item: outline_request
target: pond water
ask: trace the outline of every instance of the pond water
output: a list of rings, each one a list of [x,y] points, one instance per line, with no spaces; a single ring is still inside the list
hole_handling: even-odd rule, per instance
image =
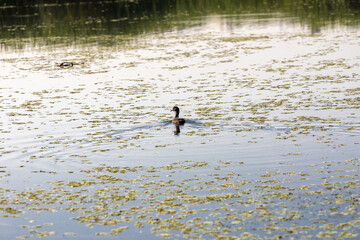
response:
[[[2,7],[0,83],[0,239],[35,239],[44,237],[50,239],[164,239],[268,239],[293,238],[358,239],[360,232],[359,204],[360,84],[360,37],[358,7],[354,1],[328,1],[330,5],[293,5],[287,1],[225,1],[223,6],[217,1],[192,1],[192,5],[182,5],[177,1],[158,2],[147,12],[149,2],[127,3],[116,2],[97,4],[49,4],[19,8],[15,6]],[[180,107],[180,116],[186,119],[185,126],[171,124],[173,106]],[[67,61],[78,63],[70,68],[61,68],[55,65]]]

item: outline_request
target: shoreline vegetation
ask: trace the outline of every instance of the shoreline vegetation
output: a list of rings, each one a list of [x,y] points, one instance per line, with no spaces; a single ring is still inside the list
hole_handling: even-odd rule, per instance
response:
[[[80,39],[104,34],[113,36],[122,35],[129,35],[136,36],[145,33],[171,31],[174,27],[181,28],[187,26],[174,26],[174,22],[182,22],[189,21],[195,18],[211,15],[220,15],[225,13],[261,15],[263,19],[272,18],[273,14],[282,15],[288,18],[293,18],[302,25],[316,32],[323,28],[329,28],[339,25],[358,27],[360,10],[360,4],[353,0],[329,0],[325,1],[315,0],[299,0],[295,1],[279,0],[250,0],[238,1],[230,0],[204,1],[196,0],[188,1],[170,0],[157,0],[151,1],[147,0],[129,1],[120,0],[108,1],[63,1],[51,0],[45,1],[23,0],[12,1],[4,0],[0,5],[0,39],[4,40],[15,39],[27,39],[57,37],[66,37],[76,41]],[[159,24],[163,19],[167,20],[167,24]]]

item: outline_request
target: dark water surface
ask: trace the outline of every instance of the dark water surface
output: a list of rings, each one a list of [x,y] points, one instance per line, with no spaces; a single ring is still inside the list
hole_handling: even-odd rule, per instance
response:
[[[359,227],[360,57],[359,3],[352,0],[334,1],[136,1],[66,2],[50,1],[39,4],[31,1],[19,1],[17,6],[10,1],[2,1],[0,11],[0,239],[164,239],[359,239]],[[176,105],[180,107],[180,116],[187,120],[184,126],[173,126],[171,108]],[[69,68],[61,68],[55,64],[66,61],[79,63]]]

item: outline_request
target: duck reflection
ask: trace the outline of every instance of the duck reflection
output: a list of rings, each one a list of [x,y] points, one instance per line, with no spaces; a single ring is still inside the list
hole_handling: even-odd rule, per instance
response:
[[[180,134],[180,124],[178,123],[174,123],[175,126],[174,135],[177,136]]]

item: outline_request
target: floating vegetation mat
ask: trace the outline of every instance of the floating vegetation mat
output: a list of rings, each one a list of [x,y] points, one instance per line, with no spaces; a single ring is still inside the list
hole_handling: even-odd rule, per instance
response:
[[[15,50],[3,49],[0,70],[0,238],[18,239],[47,237],[51,239],[159,239],[163,238],[184,239],[358,239],[360,232],[359,204],[360,84],[360,46],[359,29],[337,26],[332,29],[305,29],[283,16],[265,20],[247,16],[232,16],[210,16],[185,23],[189,28],[172,28],[167,32],[138,36],[94,36],[91,43],[71,46],[65,45],[36,46],[36,38],[30,46]],[[184,126],[176,127],[171,122],[171,108],[176,105],[180,107],[180,116],[188,120]],[[80,63],[71,67],[61,68],[55,64],[63,61]]]
[[[17,239],[52,235],[75,236],[79,233],[59,230],[56,222],[42,222],[42,219],[57,219],[60,213],[61,218],[68,216],[70,221],[78,222],[88,227],[93,236],[111,236],[125,234],[124,236],[202,239],[214,238],[223,239],[260,239],[301,238],[322,238],[341,239],[358,237],[360,224],[359,213],[359,172],[360,162],[358,158],[342,162],[323,162],[315,165],[299,166],[281,163],[271,169],[258,168],[250,174],[245,162],[220,161],[216,164],[202,161],[182,161],[155,167],[138,166],[130,168],[104,165],[87,170],[68,173],[72,175],[77,175],[76,180],[69,180],[70,176],[58,181],[51,181],[33,188],[27,188],[21,191],[3,188],[0,197],[0,212],[3,218],[25,218],[29,224],[19,226],[29,233]],[[6,168],[2,175],[6,174]]]

